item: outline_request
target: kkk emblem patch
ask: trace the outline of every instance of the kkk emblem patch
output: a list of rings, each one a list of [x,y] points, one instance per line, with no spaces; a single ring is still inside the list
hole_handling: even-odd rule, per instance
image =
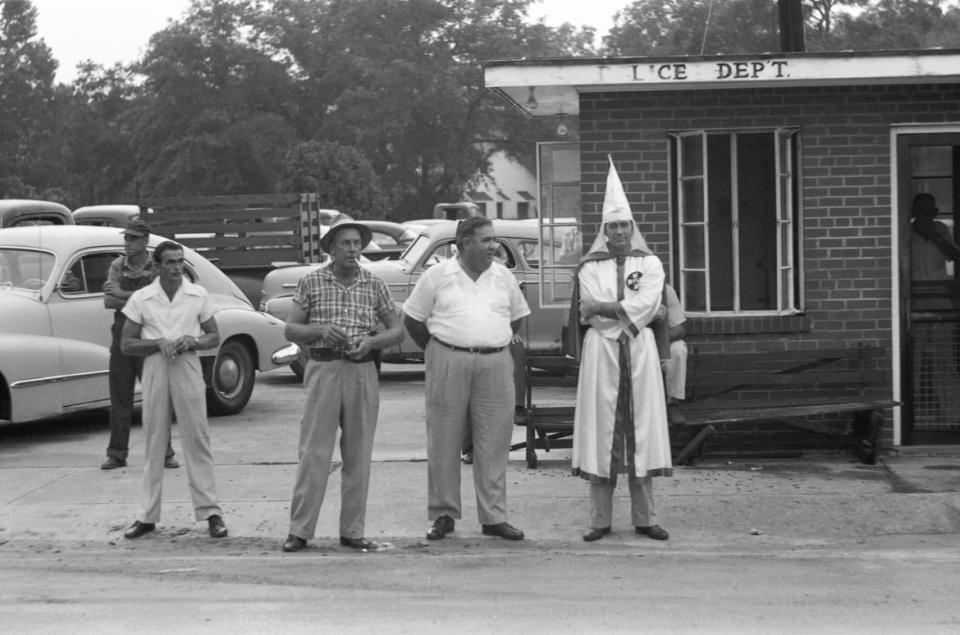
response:
[[[643,274],[638,271],[634,271],[627,276],[626,281],[626,285],[629,289],[634,290],[638,290],[640,286],[640,279]]]

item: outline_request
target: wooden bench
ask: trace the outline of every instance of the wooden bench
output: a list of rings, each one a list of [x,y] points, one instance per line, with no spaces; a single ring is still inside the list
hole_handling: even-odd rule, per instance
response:
[[[777,423],[812,432],[849,439],[851,451],[863,462],[871,464],[876,461],[884,410],[899,405],[889,398],[889,376],[884,367],[886,352],[880,348],[858,345],[844,348],[792,351],[701,353],[692,349],[688,362],[687,381],[687,399],[676,407],[681,423],[671,423],[671,438],[683,438],[683,444],[674,448],[674,464],[685,464],[702,455],[705,442],[720,425],[751,422]],[[537,373],[540,358],[527,359],[526,405],[518,409],[516,423],[527,427],[526,442],[513,448],[525,447],[528,467],[537,467],[537,448],[549,451],[552,446],[569,448],[569,437],[573,431],[573,405],[537,407],[535,396],[537,388],[547,386],[564,386],[575,392],[577,370],[571,367],[564,375]],[[847,415],[849,424],[839,425],[831,415]]]

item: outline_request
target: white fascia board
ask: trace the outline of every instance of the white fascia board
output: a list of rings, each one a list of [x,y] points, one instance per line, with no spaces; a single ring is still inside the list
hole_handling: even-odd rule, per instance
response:
[[[889,53],[802,54],[700,57],[579,59],[527,60],[488,63],[484,70],[485,85],[502,93],[524,111],[528,95],[521,91],[535,86],[538,102],[541,94],[570,95],[587,92],[659,91],[781,86],[786,87],[804,86],[906,84],[960,81],[960,50],[931,50]]]

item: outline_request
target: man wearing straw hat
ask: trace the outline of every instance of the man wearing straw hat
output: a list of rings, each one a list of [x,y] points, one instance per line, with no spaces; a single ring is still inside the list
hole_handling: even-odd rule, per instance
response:
[[[621,183],[611,160],[599,234],[577,269],[574,288],[579,298],[580,323],[587,326],[583,335],[575,417],[572,464],[573,472],[590,482],[591,511],[590,528],[583,536],[585,541],[596,541],[611,532],[612,500],[618,474],[626,475],[630,492],[632,522],[637,533],[656,540],[666,540],[670,535],[655,523],[651,476],[670,476],[672,470],[663,380],[660,365],[661,355],[651,325],[663,315],[661,303],[665,274],[660,260],[650,252],[634,220]]]
[[[288,339],[309,347],[310,359],[304,373],[306,405],[300,428],[299,461],[291,504],[289,533],[281,548],[285,552],[299,552],[314,535],[328,480],[338,429],[342,464],[340,527],[340,545],[359,550],[375,549],[376,545],[364,538],[365,518],[373,444],[379,409],[379,386],[374,352],[403,341],[403,330],[386,282],[358,265],[362,250],[371,240],[371,230],[363,224],[344,219],[334,223],[321,240],[321,247],[333,256],[331,263],[310,273],[299,282],[285,330]]]

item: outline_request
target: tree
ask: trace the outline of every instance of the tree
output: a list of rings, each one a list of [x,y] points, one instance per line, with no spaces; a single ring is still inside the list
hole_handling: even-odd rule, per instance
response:
[[[509,132],[531,127],[482,85],[482,63],[488,59],[584,53],[593,32],[568,26],[558,31],[524,22],[530,0],[280,0],[264,21],[264,31],[270,34],[270,48],[290,57],[298,73],[300,91],[312,108],[304,108],[297,127],[305,138],[334,141],[357,148],[370,160],[392,205],[392,217],[400,219],[422,216],[439,200],[459,197],[472,180],[488,171],[488,157],[502,139],[520,140]]]
[[[945,15],[942,6],[942,0],[879,0],[871,3],[862,13],[855,17],[848,17],[843,23],[844,36],[843,46],[860,50],[916,49],[940,46],[960,46],[960,10],[955,8]]]
[[[284,167],[283,190],[293,192],[317,193],[321,207],[335,209],[357,218],[384,218],[385,202],[379,187],[379,179],[369,161],[357,149],[330,142],[311,141],[299,144],[292,149],[286,158]]]
[[[49,132],[54,122],[52,116],[53,80],[57,65],[45,43],[37,38],[36,20],[37,12],[29,0],[5,0],[0,3],[0,177],[9,177],[29,188],[43,190],[54,185],[60,170],[55,150],[51,147]]]
[[[772,0],[637,0],[618,13],[610,33],[604,40],[604,53],[610,55],[679,55],[757,53],[778,50],[776,2]],[[807,0],[804,4],[807,51],[841,50],[876,50],[960,46],[960,8],[944,13],[942,0]]]
[[[172,24],[152,37],[148,51],[136,70],[144,79],[142,95],[123,119],[123,125],[129,129],[137,155],[140,196],[170,196],[268,192],[278,188],[283,157],[298,138],[289,118],[297,105],[291,94],[286,64],[272,58],[260,41],[255,25],[262,3],[251,0],[194,0],[184,21]]]
[[[67,152],[67,176],[64,185],[68,188],[72,206],[108,203],[135,203],[137,196],[135,186],[137,173],[136,156],[129,133],[122,124],[124,115],[132,106],[138,94],[129,69],[119,64],[106,68],[88,61],[79,65],[79,75],[69,88],[59,89],[57,103],[62,114],[59,118],[62,142]]]
[[[618,13],[610,33],[604,40],[605,53],[612,55],[693,55],[724,53],[728,54],[772,51],[778,49],[776,7],[772,0],[729,0],[721,3],[708,0],[638,0]]]

